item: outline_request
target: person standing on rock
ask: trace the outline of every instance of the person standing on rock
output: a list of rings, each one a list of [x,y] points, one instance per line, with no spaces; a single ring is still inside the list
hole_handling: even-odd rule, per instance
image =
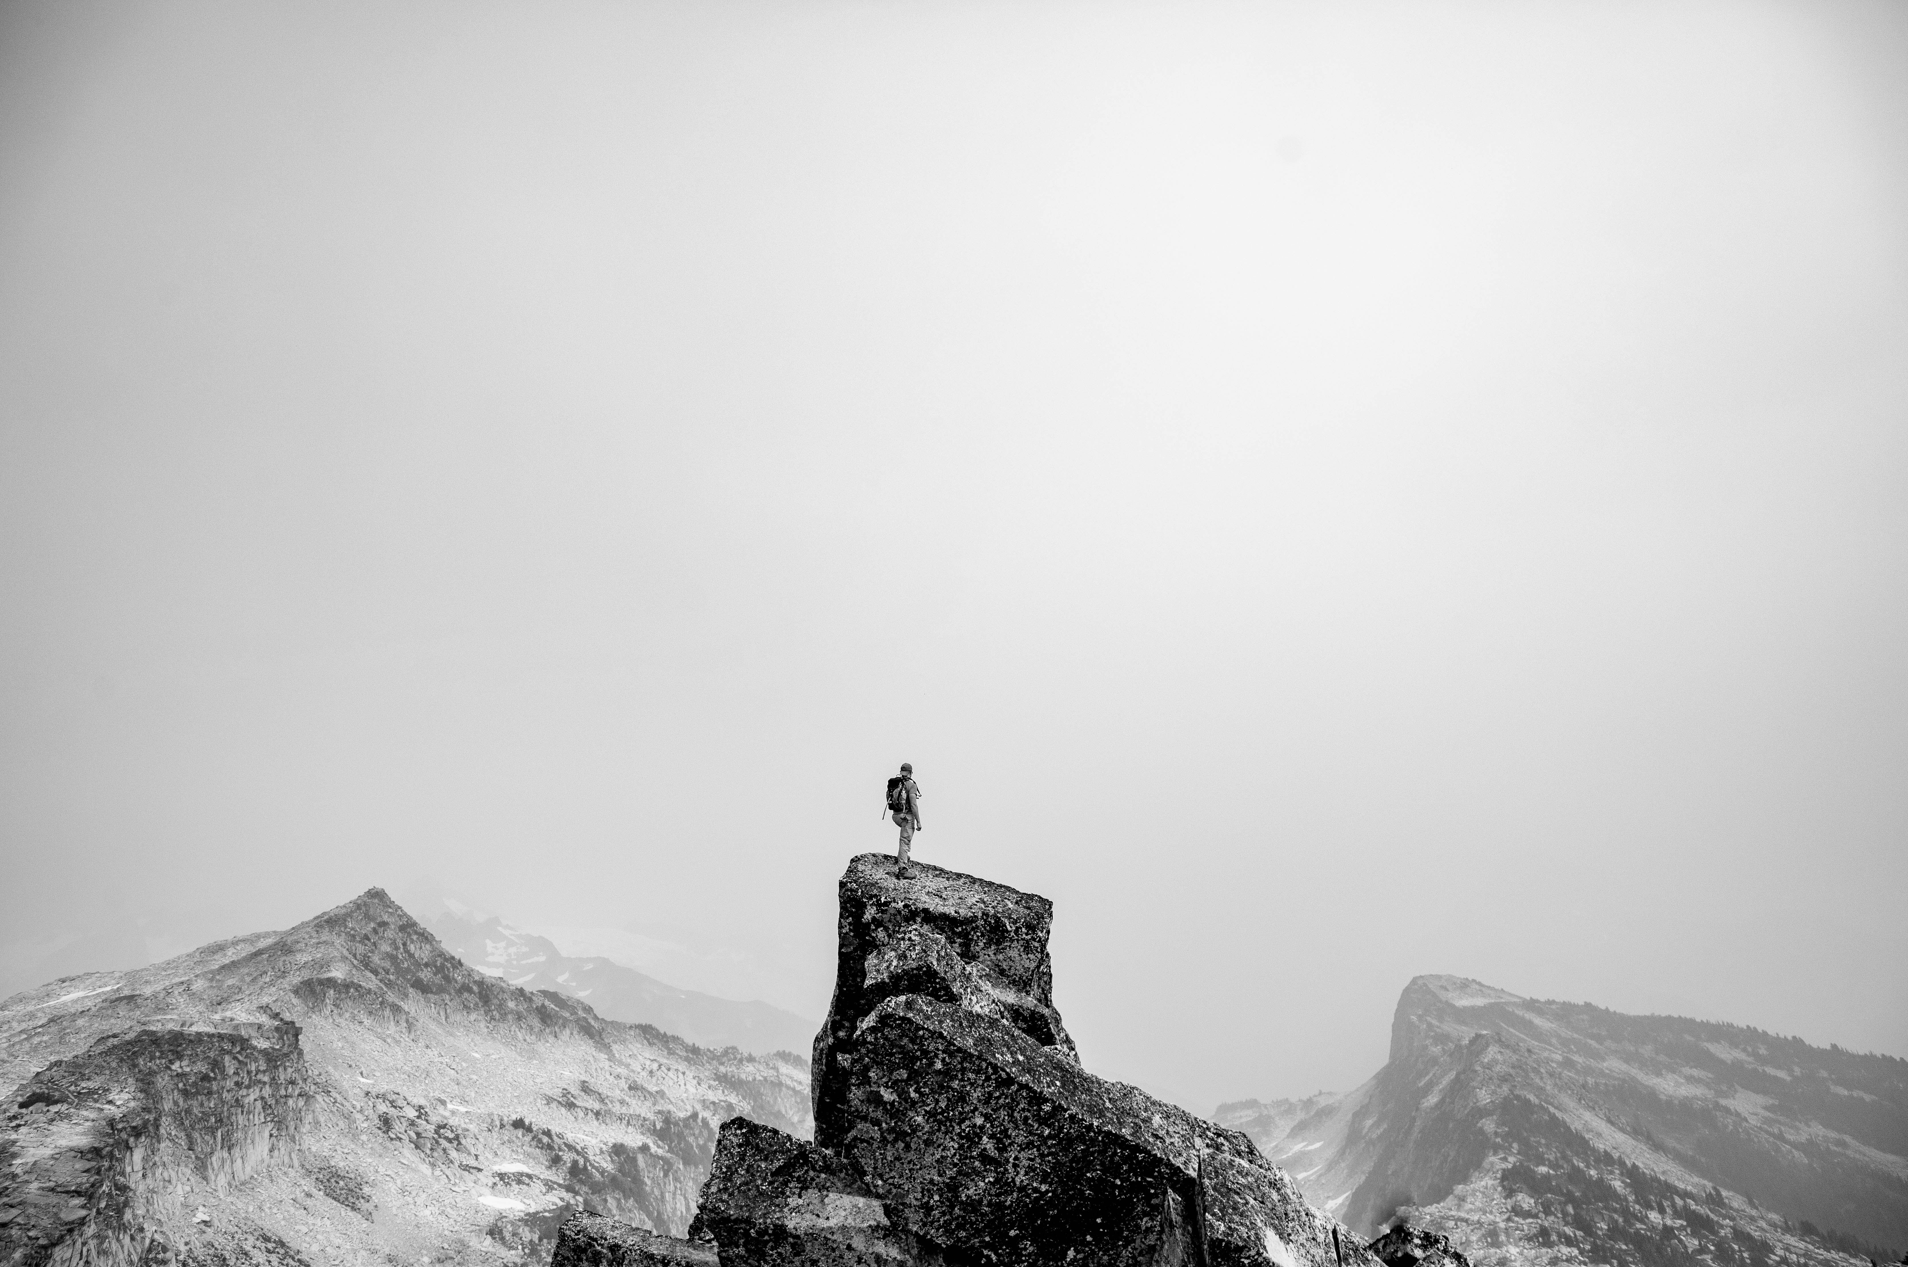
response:
[[[902,762],[899,774],[886,782],[886,813],[891,814],[899,829],[896,874],[905,879],[909,869],[909,852],[914,831],[921,826],[919,805],[920,791],[912,776],[912,765]]]

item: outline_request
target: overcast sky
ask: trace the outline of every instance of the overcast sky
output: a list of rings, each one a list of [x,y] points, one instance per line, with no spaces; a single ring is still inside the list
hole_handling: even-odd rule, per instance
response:
[[[685,930],[752,956],[748,989],[818,1018],[832,980],[834,883],[849,855],[894,844],[879,816],[882,778],[910,759],[927,796],[918,856],[1051,896],[1057,1001],[1090,1067],[1188,1104],[1349,1088],[1382,1064],[1396,995],[1414,973],[1456,972],[1525,994],[1713,1018],[1908,1056],[1908,7],[1896,3],[1136,4],[1101,3],[102,4],[0,7],[0,992],[302,919],[374,885],[439,884],[527,926]]]

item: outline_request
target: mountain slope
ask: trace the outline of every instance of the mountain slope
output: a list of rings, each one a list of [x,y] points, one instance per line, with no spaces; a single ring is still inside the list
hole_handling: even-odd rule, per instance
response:
[[[707,1047],[733,1046],[750,1052],[807,1051],[820,1024],[760,1001],[738,1002],[672,986],[607,958],[565,956],[551,940],[514,928],[501,920],[444,901],[422,921],[448,951],[476,970],[530,990],[548,990],[585,1000],[599,1016],[627,1022],[649,1024]]]
[[[1210,1117],[1213,1122],[1244,1133],[1269,1156],[1295,1124],[1340,1099],[1336,1094],[1321,1091],[1305,1098],[1264,1101],[1250,1099],[1219,1104]]]
[[[542,1261],[560,1217],[583,1204],[662,1231],[684,1231],[722,1119],[741,1113],[803,1135],[810,1129],[805,1061],[705,1050],[653,1028],[607,1021],[573,998],[519,989],[463,965],[379,889],[287,931],[231,939],[138,971],[73,977],[0,1002],[0,1087],[10,1087],[0,1149],[0,1264],[66,1261],[292,1262],[396,1258],[505,1263]]]
[[[1374,1230],[1401,1209],[1416,1209],[1410,1220],[1448,1234],[1479,1264],[1574,1262],[1762,1264],[1848,1262],[1848,1251],[1908,1246],[1908,1061],[1813,1046],[1742,1027],[1667,1017],[1629,1017],[1589,1005],[1530,1000],[1459,977],[1419,977],[1406,988],[1395,1012],[1390,1061],[1370,1082],[1294,1124],[1271,1154],[1294,1171],[1307,1192],[1356,1228]]]

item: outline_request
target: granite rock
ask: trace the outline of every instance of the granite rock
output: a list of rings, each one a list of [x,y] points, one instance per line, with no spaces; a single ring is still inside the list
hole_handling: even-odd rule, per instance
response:
[[[898,878],[892,858],[868,853],[852,860],[839,885],[838,963],[836,985],[829,1015],[814,1043],[812,1078],[818,1145],[837,1148],[851,1124],[844,1113],[844,1095],[861,1022],[886,999],[910,995],[937,999],[997,1020],[1070,1060],[1078,1057],[1052,1002],[1052,971],[1047,945],[1053,910],[1046,898],[918,862],[906,880]]]
[[[845,1161],[799,1139],[741,1117],[724,1123],[691,1237],[708,1237],[719,1249],[722,1267],[897,1267],[938,1261],[938,1256],[892,1224],[883,1206]]]
[[[1309,1208],[1289,1179],[1264,1159],[1250,1140],[1127,1086],[1088,1075],[1072,1060],[990,1015],[928,997],[908,994],[881,1002],[857,1030],[841,1108],[850,1124],[840,1150],[901,1227],[954,1256],[988,1264],[1044,1264],[1074,1261],[1215,1267],[1313,1267],[1374,1261],[1356,1243],[1342,1238],[1335,1250],[1332,1224]]]

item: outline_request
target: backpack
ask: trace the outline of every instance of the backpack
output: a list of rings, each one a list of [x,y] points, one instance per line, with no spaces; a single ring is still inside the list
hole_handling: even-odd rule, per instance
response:
[[[888,779],[886,794],[888,811],[897,814],[907,813],[909,810],[906,780],[899,775]]]

